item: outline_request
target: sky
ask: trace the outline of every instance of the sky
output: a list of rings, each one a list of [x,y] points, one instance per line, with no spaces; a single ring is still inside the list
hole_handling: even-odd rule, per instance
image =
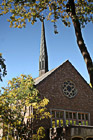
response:
[[[0,53],[2,53],[4,60],[5,58],[5,63],[7,67],[7,76],[3,77],[3,82],[0,81],[0,89],[2,86],[5,87],[7,86],[7,82],[13,78],[14,77],[20,76],[22,74],[27,74],[25,75],[31,74],[32,77],[35,78],[39,76],[39,57],[40,51],[41,31],[41,24],[40,20],[33,25],[30,24],[32,23],[27,23],[26,28],[20,29],[11,28],[9,27],[9,23],[7,21],[8,15],[5,15],[0,17]],[[48,54],[49,70],[55,68],[63,63],[67,60],[69,60],[87,82],[89,83],[89,78],[86,67],[85,63],[78,47],[76,39],[74,29],[72,24],[70,28],[69,27],[65,27],[61,21],[59,20],[57,23],[58,30],[59,34],[54,34],[54,29],[53,25],[54,24],[49,21],[45,20],[45,31],[47,48]],[[88,50],[93,61],[93,24],[89,23],[82,31],[83,37]]]

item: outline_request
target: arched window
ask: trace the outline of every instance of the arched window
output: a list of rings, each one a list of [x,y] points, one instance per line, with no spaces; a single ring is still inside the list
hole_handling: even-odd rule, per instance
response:
[[[41,62],[39,62],[39,70],[41,70]]]
[[[42,61],[42,69],[44,69],[45,68],[44,61]]]

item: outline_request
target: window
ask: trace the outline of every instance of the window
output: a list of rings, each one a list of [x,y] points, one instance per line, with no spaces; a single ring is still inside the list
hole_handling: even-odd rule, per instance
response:
[[[85,119],[88,120],[88,114],[85,114]]]
[[[41,71],[41,62],[39,62],[39,68]]]
[[[44,65],[44,61],[42,61],[42,69],[46,68],[45,67]]]
[[[60,125],[60,127],[64,125],[66,126],[67,125],[89,125],[89,113],[79,112],[75,111],[71,111],[58,109],[52,109],[51,112],[52,118],[51,119],[51,123],[52,127],[59,127]]]
[[[70,118],[69,117],[68,112],[66,112],[66,119]]]
[[[78,119],[81,119],[81,115],[82,114],[78,113]]]
[[[73,119],[76,119],[76,113],[73,113]]]
[[[56,112],[56,118],[59,118],[60,116],[60,112]]]
[[[84,114],[82,114],[82,120],[84,120]]]
[[[73,98],[75,95],[76,97],[77,91],[76,87],[75,89],[75,84],[71,81],[68,80],[64,82],[63,87],[63,91],[64,95],[68,97],[69,98]]]
[[[65,112],[61,111],[60,114],[60,118],[63,118],[63,113]]]
[[[72,119],[72,112],[69,113],[69,118]]]
[[[52,111],[52,118],[55,118],[55,111]]]

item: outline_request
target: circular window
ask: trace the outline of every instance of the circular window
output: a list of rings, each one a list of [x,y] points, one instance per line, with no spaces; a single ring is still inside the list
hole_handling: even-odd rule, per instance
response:
[[[63,85],[63,89],[64,95],[68,97],[68,98],[72,98],[77,94],[77,90],[75,88],[75,84],[71,81],[67,80],[69,81],[65,81]]]

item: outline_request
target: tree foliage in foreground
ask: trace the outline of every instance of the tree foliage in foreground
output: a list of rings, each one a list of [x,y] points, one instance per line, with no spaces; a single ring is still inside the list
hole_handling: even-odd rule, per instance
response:
[[[0,55],[0,81],[2,81],[2,77],[3,77],[7,74],[5,62],[4,63],[5,60],[2,56],[1,52]]]
[[[2,0],[0,8],[1,10],[0,14],[2,15],[7,13],[11,13],[10,19],[7,20],[10,22],[10,27],[15,27],[21,28],[26,26],[26,21],[31,22],[31,24],[34,24],[39,18],[42,22],[42,14],[43,16],[43,17],[49,20],[51,20],[51,22],[54,22],[55,32],[56,33],[57,33],[56,26],[55,22],[59,19],[61,19],[62,23],[64,23],[64,25],[69,27],[72,21],[75,30],[76,40],[77,38],[77,43],[83,57],[86,64],[90,79],[90,82],[93,88],[93,63],[89,53],[85,44],[82,36],[81,27],[84,27],[87,23],[92,21],[93,23],[93,1],[91,0]]]
[[[40,99],[38,91],[34,86],[34,82],[31,76],[20,75],[22,76],[20,77],[14,78],[10,81],[8,82],[8,86],[5,88],[3,88],[4,91],[2,95],[1,93],[0,100],[0,117],[2,120],[3,124],[3,126],[1,123],[1,127],[2,129],[2,125],[4,130],[4,134],[3,138],[7,137],[11,139],[11,138],[15,139],[15,135],[17,137],[19,136],[20,139],[31,140],[39,140],[39,139],[44,137],[44,127],[39,123],[44,119],[50,117],[50,113],[48,112],[47,111],[46,106],[48,103],[49,102],[48,99],[44,98],[45,99]]]
[[[37,18],[42,19],[42,15],[53,22],[56,22],[57,20],[57,19],[61,18],[62,22],[67,26],[70,26],[71,22],[69,13],[72,12],[73,12],[74,6],[72,10],[70,3],[70,0],[2,0],[0,8],[1,10],[1,15],[5,14],[9,12],[11,13],[10,19],[7,20],[10,22],[10,27],[16,27],[21,28],[26,26],[26,21],[31,22],[31,24],[34,24],[37,20]],[[89,22],[93,20],[92,18],[93,10],[92,0],[74,0],[76,15],[78,16],[78,20],[79,20],[82,26],[83,26]],[[75,18],[74,16],[73,18]]]

